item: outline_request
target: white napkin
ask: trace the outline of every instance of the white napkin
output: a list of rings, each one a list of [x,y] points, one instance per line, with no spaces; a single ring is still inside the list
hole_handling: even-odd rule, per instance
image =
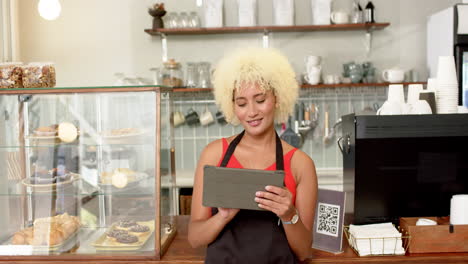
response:
[[[351,245],[358,251],[360,256],[380,254],[404,254],[405,251],[402,245],[401,234],[391,223],[381,223],[381,224],[359,225],[350,225],[349,231],[351,235]]]

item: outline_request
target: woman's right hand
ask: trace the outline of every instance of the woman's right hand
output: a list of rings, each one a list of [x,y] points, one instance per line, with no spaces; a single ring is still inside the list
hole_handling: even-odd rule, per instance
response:
[[[222,208],[218,207],[218,213],[222,218],[223,219],[229,221],[240,211],[240,209],[228,208]]]

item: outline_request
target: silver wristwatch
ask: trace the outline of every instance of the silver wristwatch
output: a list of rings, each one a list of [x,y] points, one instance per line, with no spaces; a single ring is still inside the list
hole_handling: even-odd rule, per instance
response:
[[[296,210],[296,214],[294,215],[290,221],[283,221],[281,220],[283,224],[295,224],[297,223],[299,219],[299,215],[297,209]]]

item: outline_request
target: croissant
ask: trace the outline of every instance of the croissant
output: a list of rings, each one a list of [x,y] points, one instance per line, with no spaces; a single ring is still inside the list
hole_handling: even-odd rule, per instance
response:
[[[81,225],[78,217],[69,215],[65,212],[64,214],[51,217],[35,219],[33,227],[26,228],[15,233],[12,240],[12,244],[17,245],[56,245],[61,243],[76,231]]]

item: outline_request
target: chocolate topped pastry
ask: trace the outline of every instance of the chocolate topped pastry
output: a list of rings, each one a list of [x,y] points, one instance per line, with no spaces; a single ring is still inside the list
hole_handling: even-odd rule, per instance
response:
[[[126,228],[137,225],[137,223],[133,220],[122,220],[120,221],[116,224],[120,227]]]
[[[121,234],[123,235],[118,235],[116,238],[117,242],[122,243],[128,244],[138,242],[138,237],[133,235],[127,234]]]
[[[115,230],[112,230],[108,232],[107,231],[107,236],[109,237],[116,238],[120,236],[128,234],[128,232],[124,230],[119,230],[113,229]]]
[[[139,232],[137,233],[148,232],[150,230],[148,226],[141,225],[137,224],[137,225],[130,227],[129,230],[131,232]]]

